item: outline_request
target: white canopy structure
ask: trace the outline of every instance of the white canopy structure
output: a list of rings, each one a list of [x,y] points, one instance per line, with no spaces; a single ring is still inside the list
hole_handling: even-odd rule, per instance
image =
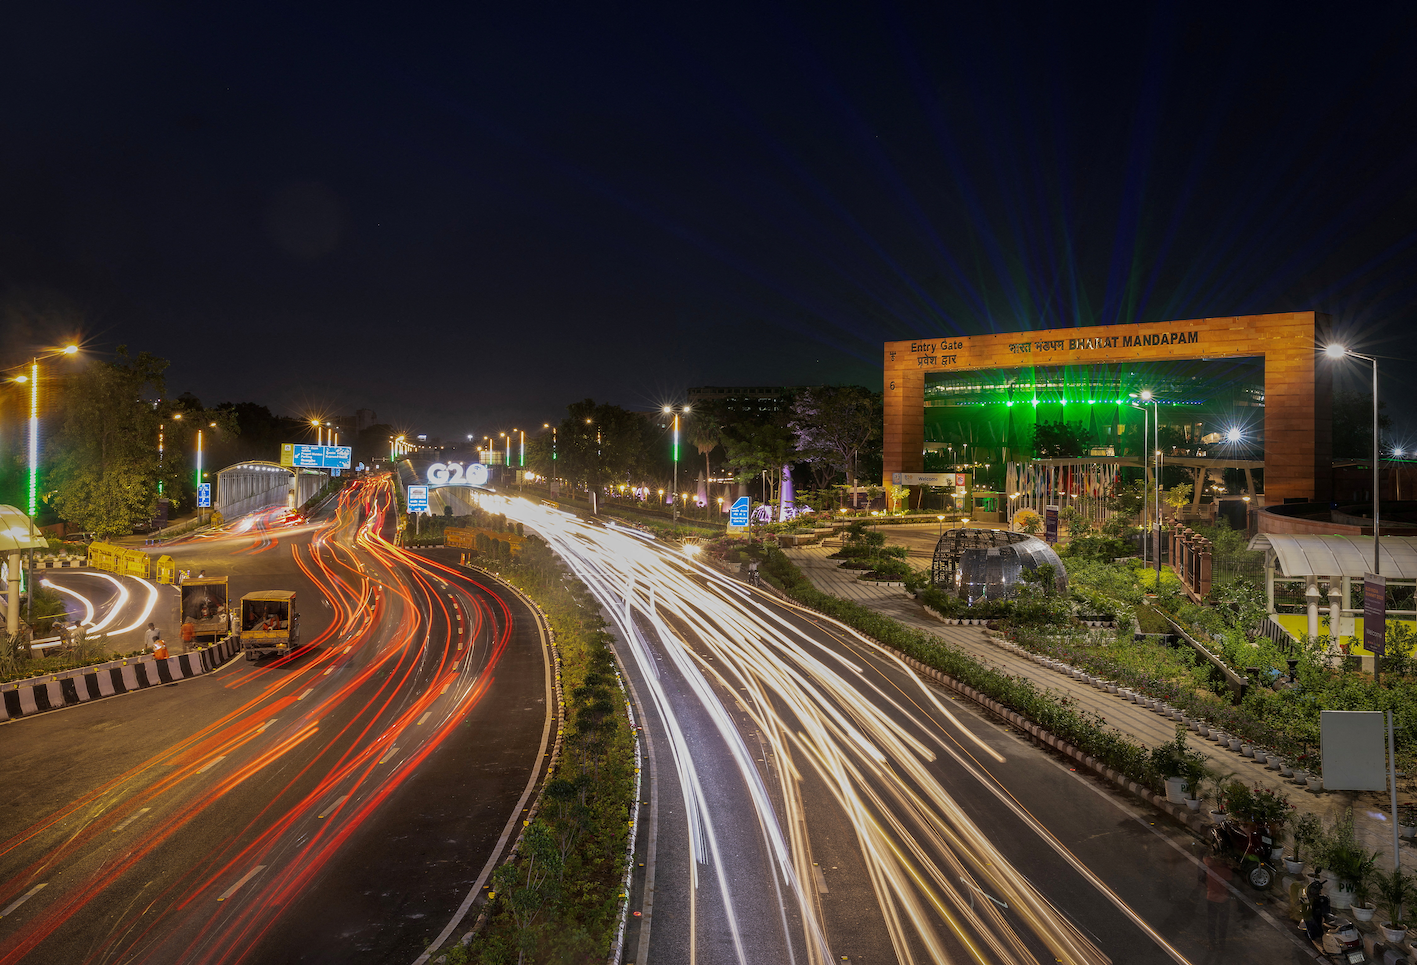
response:
[[[1303,628],[1311,636],[1320,636],[1320,601],[1327,596],[1328,633],[1336,646],[1343,637],[1353,637],[1355,646],[1362,640],[1355,621],[1362,619],[1361,588],[1364,575],[1373,572],[1373,540],[1372,536],[1314,535],[1263,533],[1250,540],[1249,549],[1265,552],[1266,599],[1270,613],[1280,619],[1301,609],[1308,616]],[[1407,620],[1417,619],[1417,537],[1383,536],[1379,542],[1379,572],[1387,581],[1389,599],[1388,617]],[[1298,601],[1294,585],[1303,586],[1303,603]],[[1286,599],[1276,601],[1276,583]],[[1354,596],[1355,582],[1360,591],[1357,601]]]
[[[7,571],[6,588],[7,596],[6,619],[6,632],[12,635],[18,631],[18,611],[20,572],[20,552],[25,549],[48,549],[47,540],[28,516],[16,507],[6,504],[0,504],[0,552],[7,556]]]

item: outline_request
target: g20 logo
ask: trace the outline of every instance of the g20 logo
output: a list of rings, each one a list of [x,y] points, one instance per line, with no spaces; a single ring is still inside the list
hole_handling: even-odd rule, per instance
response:
[[[488,476],[487,467],[479,463],[470,464],[465,470],[461,464],[455,463],[448,464],[436,463],[430,466],[427,473],[427,478],[430,485],[467,485],[480,486],[486,484]]]

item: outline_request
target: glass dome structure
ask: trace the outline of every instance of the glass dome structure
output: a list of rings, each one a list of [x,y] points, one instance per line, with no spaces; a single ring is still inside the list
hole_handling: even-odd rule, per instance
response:
[[[945,531],[937,543],[933,557],[931,570],[932,584],[945,591],[954,593],[971,604],[982,599],[994,600],[1015,598],[1024,572],[1048,564],[1054,568],[1056,589],[1061,593],[1067,590],[1067,571],[1060,558],[1045,541],[1027,534],[996,530],[959,528]]]

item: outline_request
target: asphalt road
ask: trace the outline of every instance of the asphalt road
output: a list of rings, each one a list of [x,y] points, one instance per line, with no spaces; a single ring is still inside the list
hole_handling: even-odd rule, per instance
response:
[[[545,638],[535,617],[514,595],[390,547],[378,538],[389,503],[388,490],[367,486],[346,497],[324,525],[261,531],[164,547],[182,567],[230,577],[232,598],[258,588],[296,589],[304,644],[300,652],[254,664],[238,659],[214,674],[0,726],[0,757],[8,776],[0,813],[0,962],[413,962],[477,893],[492,856],[508,839],[544,760],[552,709]]]
[[[1211,943],[1197,845],[1178,830],[922,680],[886,651],[821,617],[801,612],[626,532],[580,523],[540,507],[512,504],[507,512],[551,538],[590,584],[622,632],[621,654],[642,710],[651,769],[642,807],[650,833],[637,856],[645,877],[634,890],[625,962],[936,962],[1312,962],[1312,954],[1290,936],[1284,913],[1246,890],[1217,903],[1227,921],[1224,940]]]

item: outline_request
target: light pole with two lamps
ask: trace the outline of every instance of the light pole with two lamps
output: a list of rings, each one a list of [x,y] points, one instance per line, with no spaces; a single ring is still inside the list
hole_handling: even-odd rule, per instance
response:
[[[666,414],[673,413],[673,493],[674,503],[672,515],[673,526],[677,529],[679,512],[677,481],[677,473],[680,447],[679,442],[680,414],[687,414],[690,410],[689,405],[677,406],[665,405],[662,411]]]

